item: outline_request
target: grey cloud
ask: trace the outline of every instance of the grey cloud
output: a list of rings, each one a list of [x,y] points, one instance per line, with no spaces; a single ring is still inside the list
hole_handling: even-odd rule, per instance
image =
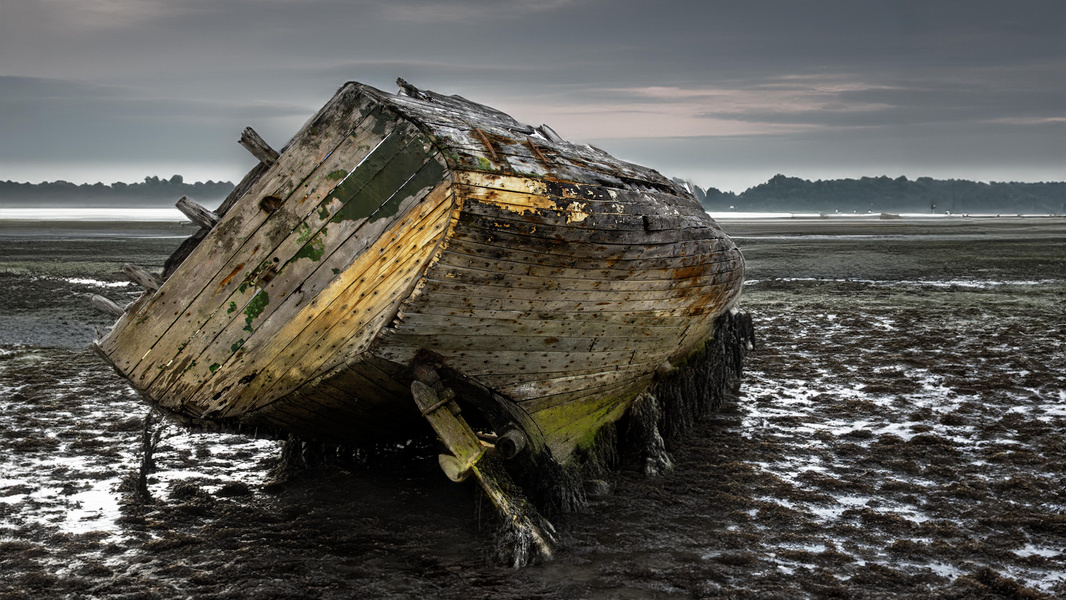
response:
[[[16,77],[0,77],[0,140],[19,140],[19,145],[0,145],[0,160],[62,160],[108,156],[116,160],[142,160],[147,155],[159,160],[190,160],[233,159],[232,141],[248,123],[266,124],[257,128],[273,133],[273,124],[282,122],[290,131],[310,114],[306,107],[258,102],[245,103],[207,99],[189,101],[139,96],[129,90],[115,86],[100,86],[76,82]]]
[[[652,86],[737,90],[755,95],[850,79],[867,87],[811,96],[822,102],[799,110],[782,103],[753,102],[748,106],[699,105],[698,113],[708,118],[803,126],[807,136],[730,138],[737,156],[786,164],[864,160],[901,163],[921,154],[933,164],[946,155],[1019,163],[1066,158],[1043,130],[1023,124],[1058,114],[1066,103],[1066,5],[1059,0],[900,0],[726,1],[561,0],[547,3],[476,0],[264,0],[123,0],[51,0],[47,2],[4,2],[0,7],[0,75],[30,77],[0,81],[0,160],[11,162],[92,156],[122,162],[137,156],[240,163],[233,135],[249,123],[279,145],[346,80],[353,79],[391,90],[397,76],[442,93],[457,93],[536,120],[540,107],[589,109],[618,114],[641,102],[648,111],[677,102],[632,91]],[[699,144],[678,139],[668,142],[632,141],[643,160],[720,161],[737,164],[707,138]],[[1018,156],[953,150],[963,144],[1012,147]],[[916,142],[921,152],[904,140],[920,140],[922,127],[945,138]],[[123,8],[113,19],[87,19],[109,7]],[[846,146],[863,150],[840,154]]]

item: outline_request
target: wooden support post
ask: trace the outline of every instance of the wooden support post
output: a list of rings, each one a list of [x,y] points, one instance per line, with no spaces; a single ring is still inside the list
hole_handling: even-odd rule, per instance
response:
[[[211,230],[217,224],[220,218],[217,214],[202,206],[190,199],[186,196],[182,196],[176,203],[176,207],[187,217],[194,223],[203,229]]]
[[[90,300],[92,305],[100,311],[119,317],[124,314],[124,309],[106,297],[94,294],[92,295]]]
[[[279,157],[279,154],[273,149],[250,127],[246,127],[242,133],[241,138],[237,141],[262,163],[268,166],[273,165]]]
[[[148,271],[138,266],[126,263],[122,269],[129,279],[129,280],[141,286],[152,293],[159,289],[162,284],[162,282]]]
[[[416,379],[411,386],[412,394],[421,412],[428,420],[451,454],[442,454],[439,459],[442,468],[452,481],[461,481],[473,474],[505,521],[505,534],[502,543],[507,546],[508,559],[516,567],[523,566],[533,561],[538,556],[550,559],[553,554],[554,529],[523,496],[495,455],[486,452],[487,448],[461,416],[458,405],[454,401],[454,392],[444,386],[435,370],[424,363],[414,369]]]

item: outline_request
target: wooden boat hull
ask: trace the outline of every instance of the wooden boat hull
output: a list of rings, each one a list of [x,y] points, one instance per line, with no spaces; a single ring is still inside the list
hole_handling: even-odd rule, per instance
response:
[[[398,97],[350,82],[300,131],[273,162],[254,168],[219,211],[219,221],[178,252],[163,284],[130,306],[96,348],[152,403],[191,424],[250,430],[355,444],[407,439],[424,430],[424,419],[411,397],[412,365],[427,360],[453,376],[474,400],[470,418],[492,429],[518,428],[562,463],[604,425],[617,420],[654,378],[684,361],[715,335],[715,320],[739,300],[744,262],[736,247],[687,191],[653,171],[622,162],[600,151],[562,141],[550,129],[526,127],[500,112],[459,98],[418,91]]]

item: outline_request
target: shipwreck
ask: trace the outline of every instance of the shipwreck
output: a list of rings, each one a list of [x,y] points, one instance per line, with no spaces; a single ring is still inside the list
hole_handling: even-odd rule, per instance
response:
[[[398,95],[348,82],[279,152],[247,128],[241,141],[260,161],[215,212],[182,198],[177,206],[201,227],[168,261],[161,276],[130,265],[126,271],[146,292],[125,308],[98,297],[93,301],[119,315],[116,325],[93,346],[152,405],[187,425],[360,446],[396,442],[434,431],[444,445],[440,466],[456,482],[474,474],[509,522],[543,553],[550,553],[551,531],[510,479],[516,477],[528,492],[557,490],[567,468],[582,461],[628,411],[643,413],[644,437],[661,447],[660,429],[672,430],[719,402],[729,379],[738,377],[743,350],[751,341],[751,320],[735,313],[745,273],[742,254],[686,188],[650,169],[621,161],[594,147],[567,142],[547,126],[526,126],[498,110],[455,96],[421,90],[401,80]]]

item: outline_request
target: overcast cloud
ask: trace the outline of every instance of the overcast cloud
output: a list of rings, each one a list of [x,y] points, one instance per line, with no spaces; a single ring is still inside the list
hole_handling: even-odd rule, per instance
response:
[[[780,173],[814,179],[878,174],[1006,180],[1066,180],[1066,2],[1056,1],[838,1],[751,0],[747,2],[440,0],[0,0],[0,179],[98,181],[130,180],[181,173],[188,179],[239,179],[254,161],[234,142],[243,126],[252,125],[277,147],[346,80],[357,80],[392,92],[397,75],[421,87],[483,101],[532,124],[548,123],[565,136],[706,186],[740,190]]]

